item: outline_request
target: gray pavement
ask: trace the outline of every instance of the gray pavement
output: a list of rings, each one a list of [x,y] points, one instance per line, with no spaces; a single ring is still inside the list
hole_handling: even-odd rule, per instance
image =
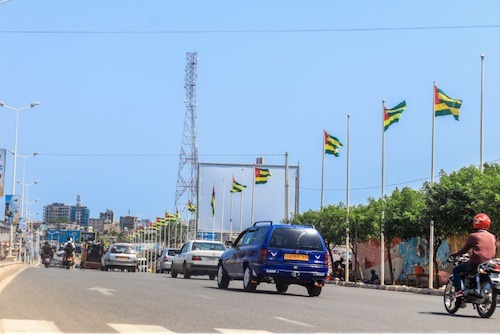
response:
[[[401,292],[407,292],[419,294],[442,295],[444,294],[444,287],[440,289],[434,289],[413,287],[404,285],[385,285],[367,284],[359,282],[349,282],[341,281],[336,279],[334,280],[328,280],[325,284],[332,284],[342,286],[357,288],[376,289],[381,290]],[[0,282],[5,278],[13,274],[19,270],[27,267],[28,265],[24,263],[20,262],[14,262],[0,261]]]

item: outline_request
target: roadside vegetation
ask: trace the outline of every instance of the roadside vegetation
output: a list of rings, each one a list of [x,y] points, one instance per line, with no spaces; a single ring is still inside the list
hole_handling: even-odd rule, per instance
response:
[[[321,210],[315,211],[310,210],[294,217],[287,223],[313,225],[320,231],[331,251],[335,246],[345,245],[346,237],[346,229],[350,228],[351,241],[363,242],[372,239],[380,239],[381,231],[383,226],[386,250],[391,248],[391,241],[395,238],[406,240],[416,237],[420,237],[426,240],[428,245],[430,230],[430,222],[434,220],[434,267],[438,268],[436,257],[438,248],[448,237],[465,235],[471,232],[472,217],[476,214],[482,212],[488,214],[493,222],[489,231],[498,236],[500,232],[500,164],[485,164],[483,173],[475,166],[464,167],[458,171],[447,174],[444,170],[440,172],[439,180],[432,185],[427,181],[417,190],[407,187],[401,189],[397,188],[389,195],[382,199],[369,198],[366,205],[349,206],[349,217],[344,203],[325,206]],[[391,281],[395,282],[392,271],[392,264],[389,253],[389,261]],[[356,255],[355,247],[351,247]],[[382,221],[382,211],[384,215]]]

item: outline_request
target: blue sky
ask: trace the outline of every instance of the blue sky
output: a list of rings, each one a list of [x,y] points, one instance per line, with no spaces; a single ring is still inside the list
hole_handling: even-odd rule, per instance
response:
[[[184,73],[187,52],[198,52],[197,121],[199,162],[251,164],[260,156],[269,164],[284,164],[284,154],[288,151],[291,164],[301,166],[300,212],[320,207],[322,136],[323,128],[346,143],[348,112],[350,116],[351,204],[360,204],[381,194],[381,101],[384,97],[389,108],[406,99],[408,107],[398,123],[385,133],[386,194],[397,185],[419,188],[431,175],[432,81],[452,97],[464,100],[459,123],[451,117],[436,118],[435,173],[442,169],[451,172],[465,166],[479,164],[480,54],[485,53],[485,132],[484,161],[489,162],[499,160],[500,116],[496,99],[500,90],[500,3],[496,1],[341,2],[333,1],[30,1],[13,0],[0,5],[0,101],[17,108],[38,100],[42,104],[19,115],[18,154],[42,153],[26,160],[26,184],[39,179],[40,183],[29,187],[29,200],[41,199],[31,206],[31,213],[42,212],[43,206],[54,202],[74,204],[78,193],[94,218],[109,208],[118,216],[130,214],[149,219],[173,210],[185,109]],[[346,147],[338,158],[326,156],[325,204],[338,203],[346,199]],[[14,149],[15,113],[0,107],[0,148]],[[12,154],[7,154],[6,192],[12,185]],[[18,179],[22,172],[22,159],[18,159]]]

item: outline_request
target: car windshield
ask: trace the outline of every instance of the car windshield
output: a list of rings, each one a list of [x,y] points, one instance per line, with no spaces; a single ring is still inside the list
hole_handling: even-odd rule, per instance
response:
[[[135,252],[135,250],[129,245],[115,245],[111,248],[110,252],[113,253],[132,254],[136,253]]]
[[[306,229],[292,228],[276,228],[273,232],[269,245],[270,247],[296,249],[323,250],[323,242],[320,236],[316,230],[311,228]]]
[[[173,256],[179,253],[179,250],[170,249],[172,250],[168,250],[168,255]]]
[[[226,250],[225,246],[221,243],[211,243],[199,242],[195,242],[194,244],[193,242],[192,250],[209,250],[224,251]]]

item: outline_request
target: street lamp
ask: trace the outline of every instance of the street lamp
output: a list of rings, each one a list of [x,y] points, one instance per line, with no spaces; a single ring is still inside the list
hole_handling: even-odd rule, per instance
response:
[[[15,108],[5,104],[5,103],[0,101],[0,106],[16,112],[16,117],[15,132],[14,155],[13,177],[12,186],[12,195],[15,195],[16,172],[17,162],[17,152],[18,130],[18,118],[19,112],[27,109],[32,108],[40,104],[39,102],[33,102],[29,105],[21,108]],[[11,222],[10,227],[9,250],[8,259],[13,260],[12,254],[13,234],[13,224]]]
[[[26,159],[30,157],[36,156],[40,154],[40,152],[33,152],[35,153],[25,155],[17,154],[17,156],[23,159],[23,166],[22,179],[22,183],[17,180],[15,181],[18,183],[22,185],[23,185],[21,197],[21,202],[24,203],[25,199],[24,195],[25,177],[25,173]],[[23,215],[24,211],[23,206],[21,208],[21,215]],[[14,151],[9,150],[9,153],[15,155]],[[36,181],[35,184],[39,182],[40,181]]]
[[[30,205],[27,202],[29,198],[29,186],[30,186],[41,183],[38,180],[27,184],[18,180],[16,180],[17,183],[22,185],[21,207],[21,217],[26,218],[26,216],[24,208],[28,209],[27,213],[28,212],[29,214],[29,209],[26,204]],[[26,187],[26,196],[24,196],[24,190]]]
[[[31,223],[30,205],[41,200],[37,199],[34,200],[26,203],[28,208],[27,213],[26,231],[25,250],[25,256],[24,258],[26,263],[30,263],[31,261],[31,252],[33,249],[32,244],[33,240],[32,236],[33,230],[32,221]]]

